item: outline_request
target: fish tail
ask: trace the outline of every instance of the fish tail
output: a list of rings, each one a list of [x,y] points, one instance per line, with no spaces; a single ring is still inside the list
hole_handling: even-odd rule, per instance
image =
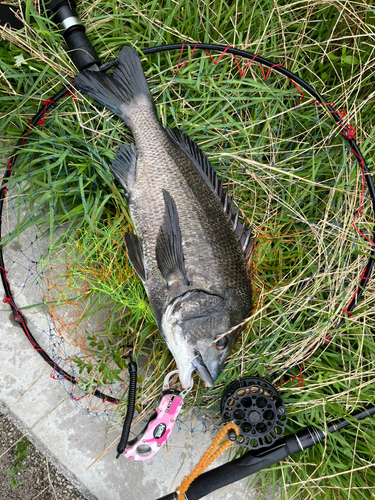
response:
[[[134,48],[125,45],[120,52],[117,62],[115,70],[113,75],[108,75],[104,72],[88,70],[78,73],[74,81],[74,87],[91,97],[120,117],[127,123],[132,111],[140,106],[145,106],[155,108],[140,61],[139,55]]]

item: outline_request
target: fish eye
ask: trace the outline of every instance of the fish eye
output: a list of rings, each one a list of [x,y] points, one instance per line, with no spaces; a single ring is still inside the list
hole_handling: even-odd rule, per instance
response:
[[[216,349],[221,350],[225,349],[228,343],[228,340],[226,336],[221,338],[215,342],[214,340],[214,342]]]

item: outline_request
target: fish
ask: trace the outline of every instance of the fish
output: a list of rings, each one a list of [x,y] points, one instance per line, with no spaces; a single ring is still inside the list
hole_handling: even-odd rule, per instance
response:
[[[160,120],[142,68],[140,57],[134,48],[126,46],[121,49],[112,76],[100,71],[86,70],[79,72],[73,83],[74,87],[107,108],[123,120],[132,133],[134,144],[123,143],[119,148],[110,166],[111,171],[124,190],[135,231],[126,233],[124,237],[129,261],[144,285],[159,330],[176,362],[181,386],[185,389],[193,385],[193,374],[196,370],[207,387],[211,387],[223,368],[241,324],[252,310],[252,294],[246,259],[253,245],[252,230],[239,220],[239,211],[234,209],[232,199],[223,187],[207,157],[193,139],[177,129],[164,128]]]

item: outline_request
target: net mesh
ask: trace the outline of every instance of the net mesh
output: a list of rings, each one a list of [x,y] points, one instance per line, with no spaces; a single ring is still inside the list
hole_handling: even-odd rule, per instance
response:
[[[351,226],[361,203],[362,215],[358,222],[365,236],[371,230],[370,207],[366,191],[361,198],[362,176],[357,159],[350,151],[330,113],[291,81],[273,71],[266,72],[259,64],[225,53],[219,57],[199,50],[149,55],[142,63],[163,125],[178,128],[189,135],[203,150],[252,227],[257,238],[251,261],[253,308],[219,380],[219,390],[227,380],[257,372],[263,367],[270,373],[282,372],[304,359],[316,343],[325,340],[344,313],[366,263],[369,246]],[[126,408],[127,374],[126,351],[130,345],[140,366],[138,414],[148,409],[160,392],[162,380],[167,372],[175,368],[173,359],[157,330],[145,292],[127,259],[123,237],[131,222],[121,189],[115,183],[108,167],[120,143],[132,141],[130,133],[122,122],[81,95],[66,97],[44,116],[39,127],[32,129],[9,182],[3,220],[4,259],[15,302],[26,317],[33,335],[59,366],[79,380],[75,387],[53,372],[78,406],[94,417],[103,412],[112,413],[118,406],[94,397],[92,391],[97,389],[120,400],[120,413]],[[213,404],[216,388],[203,394],[199,383],[190,404],[198,406],[199,430],[204,428],[205,409],[213,416],[219,411]]]

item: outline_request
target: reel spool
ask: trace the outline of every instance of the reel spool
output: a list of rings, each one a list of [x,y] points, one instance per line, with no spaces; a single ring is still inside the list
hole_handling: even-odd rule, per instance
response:
[[[282,436],[285,430],[287,420],[287,416],[284,404],[276,389],[269,383],[263,379],[255,377],[247,377],[231,383],[226,389],[221,400],[221,414],[223,423],[234,421],[241,433],[237,436],[234,432],[229,433],[229,439],[236,442],[239,445],[251,449],[257,449],[269,446]]]

